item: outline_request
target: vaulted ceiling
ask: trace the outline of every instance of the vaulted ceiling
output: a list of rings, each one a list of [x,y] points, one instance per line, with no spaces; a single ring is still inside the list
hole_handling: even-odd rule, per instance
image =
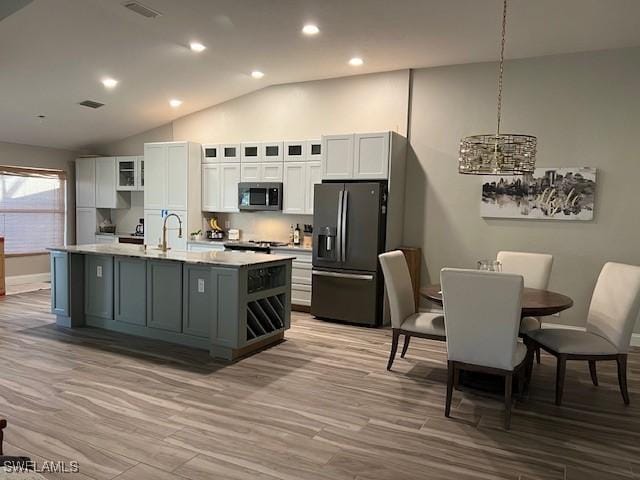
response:
[[[140,0],[142,4],[163,14],[151,20],[126,9],[119,0],[2,0],[21,8],[14,13],[0,11],[0,141],[75,149],[119,139],[162,124],[189,113],[269,85],[398,69],[497,60],[502,0]],[[633,46],[640,46],[640,0],[510,0],[506,57],[515,58]],[[307,21],[319,25],[320,34],[306,38],[299,30]],[[106,104],[96,111],[77,105],[86,98]],[[114,90],[106,90],[100,80],[108,76],[120,81]],[[196,39],[208,48],[202,53],[193,53],[187,46]],[[346,63],[353,56],[363,57],[365,64],[355,68]],[[171,108],[167,101],[173,97],[184,101],[178,109]],[[252,79],[250,72],[257,69],[266,73],[261,80]]]

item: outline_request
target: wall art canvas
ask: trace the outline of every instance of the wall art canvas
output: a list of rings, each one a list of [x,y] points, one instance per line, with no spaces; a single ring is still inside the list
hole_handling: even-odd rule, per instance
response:
[[[484,217],[501,218],[563,220],[576,220],[587,221],[593,219],[596,182],[596,169],[588,167],[562,168],[541,167],[535,169],[534,174],[528,178],[523,176],[487,176],[482,187],[481,215]]]

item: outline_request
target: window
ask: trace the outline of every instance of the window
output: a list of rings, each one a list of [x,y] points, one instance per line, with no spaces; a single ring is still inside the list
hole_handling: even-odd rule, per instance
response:
[[[0,166],[0,232],[5,238],[5,253],[11,254],[45,253],[47,247],[65,244],[66,237],[66,179],[64,171],[22,167]]]

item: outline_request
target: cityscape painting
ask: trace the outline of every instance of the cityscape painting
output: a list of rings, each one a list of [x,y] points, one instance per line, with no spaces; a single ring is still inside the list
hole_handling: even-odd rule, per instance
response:
[[[593,219],[596,179],[596,169],[588,167],[564,168],[537,167],[532,176],[491,176],[487,178],[482,187],[481,215],[485,217],[500,218],[567,220],[578,220],[587,221]]]

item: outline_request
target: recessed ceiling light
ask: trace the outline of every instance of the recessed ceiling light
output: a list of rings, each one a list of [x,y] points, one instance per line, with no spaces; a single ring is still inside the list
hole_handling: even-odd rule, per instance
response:
[[[319,33],[319,29],[316,25],[312,24],[307,24],[302,28],[302,32],[306,35],[315,35]]]
[[[103,84],[105,88],[111,89],[116,87],[118,83],[118,80],[111,78],[104,78],[102,81]]]
[[[174,108],[176,108],[180,106],[183,102],[181,100],[177,99],[171,99],[169,102],[170,106]]]
[[[198,53],[203,51],[207,48],[204,45],[198,42],[191,42],[190,45],[190,49],[193,51]]]
[[[265,74],[263,72],[256,70],[251,72],[251,76],[255,79],[259,79],[263,78]]]
[[[348,63],[352,66],[359,66],[363,65],[364,62],[362,58],[358,57],[354,57],[350,59]]]

